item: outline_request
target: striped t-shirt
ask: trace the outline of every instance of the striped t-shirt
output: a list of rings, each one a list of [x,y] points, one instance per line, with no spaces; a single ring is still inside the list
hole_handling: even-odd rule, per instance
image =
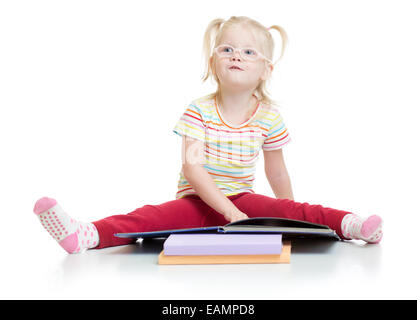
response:
[[[205,142],[204,147],[205,162],[204,167],[209,173],[220,190],[227,196],[245,192],[254,192],[252,189],[254,180],[255,166],[261,149],[266,151],[280,149],[291,140],[277,107],[258,102],[256,110],[247,121],[238,126],[232,125],[224,119],[216,103],[216,99],[207,96],[192,101],[174,128],[174,132],[181,136],[187,136]],[[186,179],[181,170],[178,184],[177,199],[196,193]]]

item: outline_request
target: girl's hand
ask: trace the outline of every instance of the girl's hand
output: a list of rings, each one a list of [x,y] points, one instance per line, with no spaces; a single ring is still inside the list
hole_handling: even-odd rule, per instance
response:
[[[236,209],[226,215],[225,216],[225,217],[228,221],[233,222],[245,219],[246,219],[250,218],[244,213],[239,210]]]

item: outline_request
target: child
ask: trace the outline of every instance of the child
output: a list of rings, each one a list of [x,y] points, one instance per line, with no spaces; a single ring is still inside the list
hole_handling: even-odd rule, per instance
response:
[[[274,43],[270,31],[277,30],[282,38],[281,59],[286,43],[286,33],[279,25],[266,28],[248,17],[232,17],[228,20],[216,19],[209,24],[204,37],[204,47],[206,58],[206,72],[203,80],[213,77],[218,85],[216,93],[194,100],[188,107],[174,128],[174,132],[182,137],[182,147],[183,164],[175,200],[158,205],[146,205],[127,214],[111,216],[92,223],[83,223],[71,218],[54,199],[43,197],[36,202],[34,210],[44,227],[68,253],[76,253],[93,248],[101,248],[131,243],[135,240],[115,238],[114,233],[151,231],[221,225],[250,217],[279,217],[303,220],[326,225],[335,230],[342,239],[361,239],[370,243],[378,243],[382,238],[381,217],[374,215],[366,219],[349,212],[303,203],[294,202],[290,181],[283,158],[282,147],[290,141],[290,137],[277,108],[266,92],[265,84],[274,69],[273,57]],[[266,175],[277,199],[254,193],[252,189],[255,167],[261,148],[264,153]]]

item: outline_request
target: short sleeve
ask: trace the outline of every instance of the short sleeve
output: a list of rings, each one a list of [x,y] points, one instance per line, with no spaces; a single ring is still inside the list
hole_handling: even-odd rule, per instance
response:
[[[272,120],[270,121],[270,125],[268,133],[266,138],[261,148],[265,151],[269,151],[281,149],[285,145],[291,140],[287,129],[279,112],[275,110]]]
[[[186,110],[174,127],[173,132],[181,136],[188,136],[198,140],[205,141],[205,128],[202,114],[200,110],[195,103],[191,103]]]

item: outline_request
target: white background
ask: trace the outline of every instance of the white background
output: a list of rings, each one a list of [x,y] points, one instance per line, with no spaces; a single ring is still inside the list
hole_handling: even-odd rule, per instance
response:
[[[239,1],[0,1],[0,128],[1,266],[0,298],[125,297],[112,287],[79,296],[76,290],[59,291],[66,271],[61,263],[69,258],[42,228],[32,211],[35,201],[42,196],[55,197],[69,214],[82,221],[94,221],[109,215],[126,213],[145,204],[156,204],[174,199],[180,166],[180,139],[171,130],[190,101],[215,90],[213,82],[202,83],[203,70],[202,41],[205,28],[212,19],[241,15],[249,16],[267,26],[278,24],[285,28],[289,37],[289,45],[283,59],[276,67],[269,90],[281,106],[281,112],[292,136],[292,142],[285,149],[286,162],[292,181],[296,201],[314,203],[355,212],[361,215],[380,214],[384,220],[384,239],[378,247],[384,253],[380,263],[379,293],[373,297],[372,285],[362,287],[362,297],[416,298],[414,233],[417,220],[414,203],[416,188],[416,164],[417,53],[415,7],[414,1],[323,1],[277,0]],[[132,298],[186,298],[170,286],[172,277],[152,278],[135,284],[135,274],[125,284],[114,285]],[[255,192],[273,196],[264,174],[260,158],[255,185]],[[193,298],[219,298],[214,288],[200,289],[194,286]],[[233,295],[228,298],[277,298],[270,289],[267,295],[248,289],[246,295]],[[324,286],[321,294],[296,295],[289,284],[288,297],[327,297]],[[114,276],[114,269],[101,269],[97,263],[97,274],[106,277]],[[79,254],[73,268],[83,269],[83,257]],[[140,285],[150,295],[130,294]],[[342,296],[349,298],[358,297],[354,289]],[[312,276],[326,282],[326,273]],[[337,280],[346,281],[341,267]],[[352,256],[339,256],[354,265]],[[106,250],[96,251],[94,255],[106,256]],[[245,270],[254,277],[257,268]],[[199,281],[205,277],[197,272],[194,277]],[[101,278],[97,276],[94,283],[97,288]],[[327,292],[337,298],[341,293]],[[279,34],[274,33],[276,41],[280,42]]]

